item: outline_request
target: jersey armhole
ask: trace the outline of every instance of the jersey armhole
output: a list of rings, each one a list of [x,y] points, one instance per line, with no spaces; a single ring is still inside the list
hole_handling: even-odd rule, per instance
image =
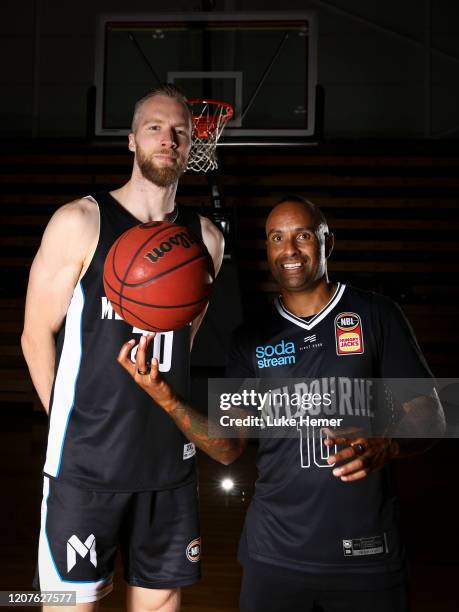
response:
[[[98,221],[97,238],[93,252],[85,270],[78,280],[77,284],[81,283],[90,268],[93,261],[99,245],[100,237],[101,221],[100,206],[96,199],[91,195],[87,195],[81,199],[87,199],[92,201],[96,205],[98,214]]]
[[[179,205],[179,221],[185,225],[202,241],[203,241],[202,229],[201,224],[201,215],[194,211],[190,211],[186,209],[183,205]]]

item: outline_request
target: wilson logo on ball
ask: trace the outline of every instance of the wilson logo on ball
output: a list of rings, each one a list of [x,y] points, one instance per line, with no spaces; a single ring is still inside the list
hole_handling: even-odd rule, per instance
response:
[[[143,256],[153,263],[155,263],[166,254],[170,252],[175,247],[182,247],[187,249],[197,242],[189,233],[181,232],[171,237],[166,241],[161,242],[160,246],[154,248]]]
[[[127,323],[141,329],[159,332],[173,330],[183,327],[195,319],[206,306],[208,302],[214,278],[213,262],[203,242],[191,233],[187,227],[168,222],[152,222],[132,227],[119,237],[110,249],[105,260],[103,280],[105,293],[113,308]]]

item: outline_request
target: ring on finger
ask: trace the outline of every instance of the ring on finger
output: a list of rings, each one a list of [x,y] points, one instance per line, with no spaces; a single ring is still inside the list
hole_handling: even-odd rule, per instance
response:
[[[366,452],[366,447],[362,444],[361,443],[357,443],[355,444],[351,444],[352,447],[356,455],[361,455]]]

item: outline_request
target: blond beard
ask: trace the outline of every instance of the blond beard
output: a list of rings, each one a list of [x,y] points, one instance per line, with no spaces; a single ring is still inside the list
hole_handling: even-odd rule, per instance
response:
[[[186,170],[187,160],[183,156],[172,154],[176,158],[176,163],[174,166],[158,167],[155,163],[153,155],[148,156],[143,150],[138,147],[137,146],[136,155],[137,164],[143,177],[154,184],[159,187],[168,187],[175,184]]]

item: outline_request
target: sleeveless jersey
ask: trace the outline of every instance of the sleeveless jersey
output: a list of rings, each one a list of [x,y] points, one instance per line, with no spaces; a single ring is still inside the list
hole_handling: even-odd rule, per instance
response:
[[[172,420],[135,382],[116,360],[122,344],[133,338],[137,340],[130,357],[135,361],[135,351],[143,330],[130,326],[118,316],[105,296],[103,285],[103,269],[105,258],[111,246],[122,233],[140,222],[106,191],[90,197],[99,208],[100,228],[98,243],[92,261],[74,291],[64,324],[58,334],[55,378],[51,397],[48,445],[44,473],[53,478],[71,482],[80,487],[93,490],[122,491],[157,490],[181,486],[195,478],[195,448],[183,435]],[[190,340],[191,324],[179,330],[156,334],[152,353],[158,358],[161,372],[181,396],[187,397],[189,390]],[[201,237],[199,215],[180,209],[175,223],[188,226],[193,233]]]
[[[398,528],[398,502],[393,490],[388,466],[356,482],[343,482],[331,473],[333,467],[325,461],[332,452],[323,443],[323,439],[306,427],[298,429],[297,438],[260,438],[257,460],[258,476],[253,499],[248,511],[240,546],[241,562],[248,556],[260,561],[300,571],[317,577],[327,575],[329,589],[335,577],[337,589],[344,586],[339,580],[345,574],[348,589],[353,576],[365,574],[365,584],[384,587],[392,580],[400,580],[404,555]],[[399,308],[388,298],[339,284],[334,296],[322,311],[306,320],[288,311],[278,297],[274,302],[274,307],[263,321],[239,329],[235,336],[227,370],[227,377],[269,379],[269,389],[276,388],[275,378],[342,379],[397,378],[401,377],[431,379],[431,374],[410,328]],[[352,414],[352,395],[346,412]],[[412,397],[404,396],[400,401],[408,401]]]

